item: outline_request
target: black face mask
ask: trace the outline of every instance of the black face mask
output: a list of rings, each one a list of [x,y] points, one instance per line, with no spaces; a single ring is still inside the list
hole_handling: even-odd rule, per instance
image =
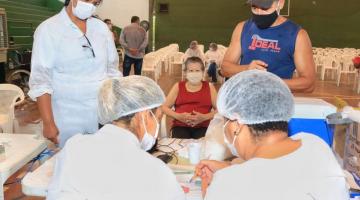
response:
[[[273,13],[265,15],[258,15],[253,13],[252,21],[256,24],[259,29],[266,29],[270,27],[276,20],[278,16],[278,15],[277,11],[274,11]]]

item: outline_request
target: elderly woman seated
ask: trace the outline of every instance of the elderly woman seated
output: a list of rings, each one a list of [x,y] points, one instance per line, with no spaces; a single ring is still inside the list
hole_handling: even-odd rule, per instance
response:
[[[216,101],[217,93],[215,87],[207,81],[202,81],[204,73],[204,64],[200,58],[196,57],[189,57],[185,63],[186,80],[175,84],[169,93],[165,102],[162,108],[165,114],[173,118],[174,119],[171,132],[173,138],[189,138],[198,139],[205,136],[206,131],[210,121],[213,117],[216,110]]]
[[[281,79],[271,73],[255,70],[241,72],[226,82],[219,92],[217,104],[218,112],[225,118],[224,133],[225,142],[233,154],[246,160],[241,164],[231,165],[225,162],[211,161],[203,161],[196,167],[196,174],[203,179],[203,190],[206,200],[216,200],[220,199],[233,200],[237,199],[256,200],[270,199],[275,200],[342,200],[349,199],[346,181],[342,170],[328,145],[321,139],[314,135],[306,133],[301,133],[288,138],[288,122],[292,116],[294,109],[293,97],[289,89]]]
[[[185,196],[173,173],[164,163],[146,152],[155,144],[159,129],[158,120],[155,116],[157,109],[165,100],[164,94],[158,85],[149,78],[138,76],[129,76],[129,77],[109,79],[103,83],[99,93],[99,118],[105,126],[93,135],[77,135],[70,139],[57,157],[54,176],[48,191],[47,199],[117,199],[142,200],[146,199],[169,200],[184,200]]]

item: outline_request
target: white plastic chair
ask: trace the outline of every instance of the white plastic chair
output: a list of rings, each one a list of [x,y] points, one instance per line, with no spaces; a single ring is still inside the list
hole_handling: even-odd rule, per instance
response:
[[[355,68],[353,64],[352,60],[346,57],[342,64],[342,66],[340,66],[337,72],[337,86],[341,85],[340,84],[341,76],[343,74],[354,74],[356,78],[356,76],[357,70]]]
[[[184,53],[182,52],[176,52],[172,54],[170,60],[170,67],[169,71],[171,75],[172,74],[174,73],[174,69],[175,65],[179,66],[180,64],[181,68],[183,67],[183,63]],[[182,70],[184,69],[180,69]]]
[[[360,92],[360,72],[357,72],[355,75],[354,88],[359,95]]]
[[[23,102],[25,98],[25,96],[23,92],[18,86],[10,84],[0,84],[0,97],[1,95],[0,102],[0,127],[2,130],[2,132],[9,133],[13,133],[14,131],[14,122],[15,118],[14,109],[15,107]]]
[[[201,51],[204,53],[205,48],[203,44],[198,44],[198,47],[200,50]]]
[[[160,127],[160,133],[159,138],[169,138],[170,136],[167,130],[167,115],[165,114],[163,114],[163,116],[161,120]]]
[[[334,60],[332,57],[327,57],[325,58],[324,58],[322,67],[321,72],[321,80],[324,80],[325,78],[325,74],[326,70],[332,71],[332,74],[333,76],[335,71],[336,73],[338,69]]]

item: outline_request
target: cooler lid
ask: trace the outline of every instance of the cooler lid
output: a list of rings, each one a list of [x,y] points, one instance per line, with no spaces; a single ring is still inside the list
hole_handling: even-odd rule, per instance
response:
[[[312,98],[300,97],[294,97],[295,108],[295,112],[294,113],[293,118],[310,119],[326,119],[326,116],[337,112],[337,108],[333,105],[321,99]]]

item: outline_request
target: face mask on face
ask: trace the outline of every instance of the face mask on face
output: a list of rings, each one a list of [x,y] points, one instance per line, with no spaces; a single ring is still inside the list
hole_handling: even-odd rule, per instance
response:
[[[145,121],[143,115],[142,117],[142,121],[145,131],[144,135],[142,139],[141,144],[140,144],[142,149],[146,151],[150,150],[155,144],[156,143],[156,139],[158,135],[159,129],[159,124],[155,116],[152,111],[150,111],[152,115],[156,122],[156,129],[154,135],[154,136],[148,132],[146,126]]]
[[[266,29],[270,27],[276,20],[278,16],[277,11],[274,11],[273,13],[265,15],[258,15],[253,13],[252,21],[256,24],[259,29]]]
[[[202,81],[203,75],[203,73],[201,72],[188,72],[186,75],[186,79],[192,84],[198,84]]]
[[[279,6],[280,6],[280,2],[278,2],[277,7],[277,9],[272,13],[264,15],[254,14],[253,12],[252,17],[252,19],[255,24],[256,24],[259,29],[266,29],[270,27],[275,22],[279,15],[280,11]]]
[[[78,0],[76,7],[72,7],[73,13],[75,16],[82,20],[84,20],[90,17],[95,13],[96,9],[96,7],[91,3],[84,2],[80,0]]]
[[[227,138],[225,133],[225,129],[227,125],[230,121],[229,119],[224,125],[223,127],[224,141],[227,146],[231,152],[233,156],[240,157],[235,147],[235,144],[234,146],[237,136],[238,135],[235,135],[232,143],[229,142]]]

